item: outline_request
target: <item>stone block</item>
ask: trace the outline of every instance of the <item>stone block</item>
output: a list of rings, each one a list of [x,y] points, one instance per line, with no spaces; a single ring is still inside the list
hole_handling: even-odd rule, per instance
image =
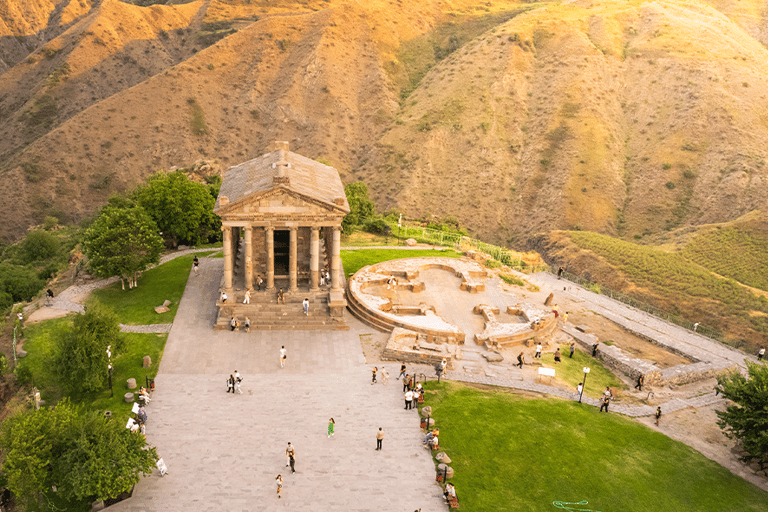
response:
[[[143,368],[148,368],[150,367],[152,363],[151,358],[150,356],[144,356],[143,359]]]
[[[447,479],[453,478],[454,474],[454,469],[449,466],[446,465],[448,464],[440,463],[437,467],[437,473],[441,475],[445,475]]]
[[[492,351],[484,351],[481,355],[489,362],[500,362],[504,360],[503,356],[500,353]]]
[[[163,306],[159,306],[154,308],[155,312],[159,314],[165,313],[170,311],[168,307]]]
[[[128,389],[135,389],[137,386],[136,379],[134,378],[131,378],[127,379],[127,385]]]
[[[171,301],[169,300],[165,300],[163,304],[163,306],[167,308],[171,305]]]
[[[584,333],[591,333],[591,328],[587,327],[589,326],[581,325],[576,325],[575,328],[576,329],[581,332]]]
[[[426,406],[422,408],[421,411],[422,416],[426,416],[431,415],[432,411],[431,406]]]
[[[452,462],[452,461],[448,455],[444,452],[439,452],[435,457],[437,461],[441,463],[448,464]]]
[[[134,401],[134,393],[130,392],[124,394],[125,402],[130,403]]]

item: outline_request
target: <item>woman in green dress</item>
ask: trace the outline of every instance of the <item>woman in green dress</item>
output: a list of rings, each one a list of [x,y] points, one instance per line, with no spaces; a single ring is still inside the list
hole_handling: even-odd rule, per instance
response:
[[[329,438],[334,435],[335,422],[333,418],[330,418],[327,430],[328,436]]]

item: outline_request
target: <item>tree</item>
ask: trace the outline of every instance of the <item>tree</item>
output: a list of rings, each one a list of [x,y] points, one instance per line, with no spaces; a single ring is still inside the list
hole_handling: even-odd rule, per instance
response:
[[[220,227],[220,219],[212,212],[215,201],[206,185],[191,181],[181,170],[168,173],[157,173],[149,178],[147,184],[137,191],[137,201],[153,218],[166,241],[173,246],[180,244],[198,244],[216,236]]]
[[[55,344],[56,342],[55,363],[57,374],[62,385],[70,391],[95,391],[103,387],[108,371],[108,357],[106,351],[109,345],[116,354],[123,348],[124,338],[120,330],[117,318],[114,313],[95,303],[89,305],[84,313],[75,317],[72,327],[62,329],[56,333]]]
[[[82,243],[89,262],[90,267],[97,276],[102,277],[120,276],[123,289],[127,280],[130,288],[137,286],[138,273],[152,264],[158,263],[160,254],[165,249],[156,224],[142,207],[121,208],[108,205],[102,209],[96,220],[85,232]]]
[[[369,199],[367,186],[362,182],[356,182],[345,185],[345,192],[350,208],[350,213],[346,215],[342,221],[343,230],[347,233],[351,233],[358,225],[363,224],[372,217],[374,216],[374,203]]]
[[[4,457],[2,470],[8,480],[8,487],[20,501],[26,499],[38,503],[41,493],[56,485],[59,497],[71,502],[112,498],[129,489],[138,482],[142,474],[150,473],[158,457],[155,448],[148,448],[143,436],[130,433],[118,419],[107,419],[96,411],[82,412],[65,399],[52,409],[45,408],[27,411],[4,422],[0,431],[0,444]]]
[[[724,412],[717,412],[719,417],[718,424],[728,438],[741,440],[742,447],[748,454],[741,458],[744,462],[757,461],[764,470],[768,464],[768,364],[754,363],[747,360],[748,378],[737,371],[734,371],[718,376],[718,388],[724,397],[732,401],[736,405],[729,405]]]

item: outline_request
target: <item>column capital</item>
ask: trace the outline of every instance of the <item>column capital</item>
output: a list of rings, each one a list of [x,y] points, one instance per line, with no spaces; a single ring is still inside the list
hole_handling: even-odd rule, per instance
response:
[[[263,229],[268,232],[273,231],[275,230],[274,226],[267,226]]]
[[[231,232],[232,228],[232,226],[224,225],[221,226],[221,231],[224,232],[228,231]]]

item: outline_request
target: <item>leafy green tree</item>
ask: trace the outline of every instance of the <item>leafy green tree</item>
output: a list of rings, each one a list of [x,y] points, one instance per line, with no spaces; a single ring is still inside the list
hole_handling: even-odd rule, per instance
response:
[[[34,230],[27,234],[21,244],[21,251],[27,262],[31,262],[51,258],[56,255],[60,245],[60,241],[52,234],[46,231],[40,230]]]
[[[75,317],[71,328],[64,328],[57,332],[55,340],[56,345],[55,364],[58,377],[63,386],[70,391],[95,391],[103,387],[108,370],[107,346],[111,346],[115,354],[122,349],[124,341],[117,318],[114,313],[94,303],[89,305],[84,313]]]
[[[91,411],[82,415],[76,423],[71,423],[63,435],[67,443],[65,449],[53,462],[52,477],[58,488],[59,495],[68,501],[101,500],[112,498],[129,489],[140,480],[142,474],[150,474],[158,458],[155,448],[144,449],[147,445],[144,436],[129,431],[122,422],[116,419],[108,420],[101,414],[95,411]]]
[[[345,185],[345,192],[350,208],[350,213],[346,215],[342,221],[343,230],[347,233],[351,233],[358,225],[365,224],[370,218],[374,216],[374,203],[369,199],[367,186],[362,182],[356,182]]]
[[[14,494],[22,506],[38,502],[43,490],[49,489],[52,483],[50,470],[67,426],[74,420],[75,412],[69,403],[65,400],[54,409],[44,408],[38,411],[30,411],[13,417],[0,424],[0,444],[3,454],[2,472],[6,475],[8,488]]]
[[[719,418],[718,423],[726,436],[732,439],[738,439],[747,454],[741,459],[746,462],[757,461],[763,470],[768,464],[768,365],[746,361],[748,369],[747,378],[738,371],[734,371],[718,376],[718,388],[724,397],[732,401],[736,405],[729,405],[724,412],[717,412]]]
[[[153,218],[166,241],[173,246],[180,244],[196,244],[208,241],[220,228],[220,219],[212,212],[215,201],[206,185],[191,181],[181,170],[168,173],[157,173],[149,178],[147,184],[137,191],[137,201]]]
[[[0,445],[4,457],[2,471],[6,475],[8,487],[24,507],[39,502],[41,493],[56,485],[59,497],[70,502],[112,498],[125,491],[138,482],[142,474],[150,473],[157,459],[156,449],[147,447],[144,436],[130,433],[121,421],[108,419],[94,411],[83,413],[65,399],[52,409],[43,408],[38,411],[30,410],[7,420],[0,427]]]
[[[142,207],[120,208],[106,205],[101,211],[98,217],[84,233],[82,244],[89,261],[89,266],[98,277],[120,276],[124,290],[126,280],[131,288],[137,285],[138,272],[146,269],[149,265],[158,263],[160,255],[164,249],[163,241],[159,235],[157,225]]]

